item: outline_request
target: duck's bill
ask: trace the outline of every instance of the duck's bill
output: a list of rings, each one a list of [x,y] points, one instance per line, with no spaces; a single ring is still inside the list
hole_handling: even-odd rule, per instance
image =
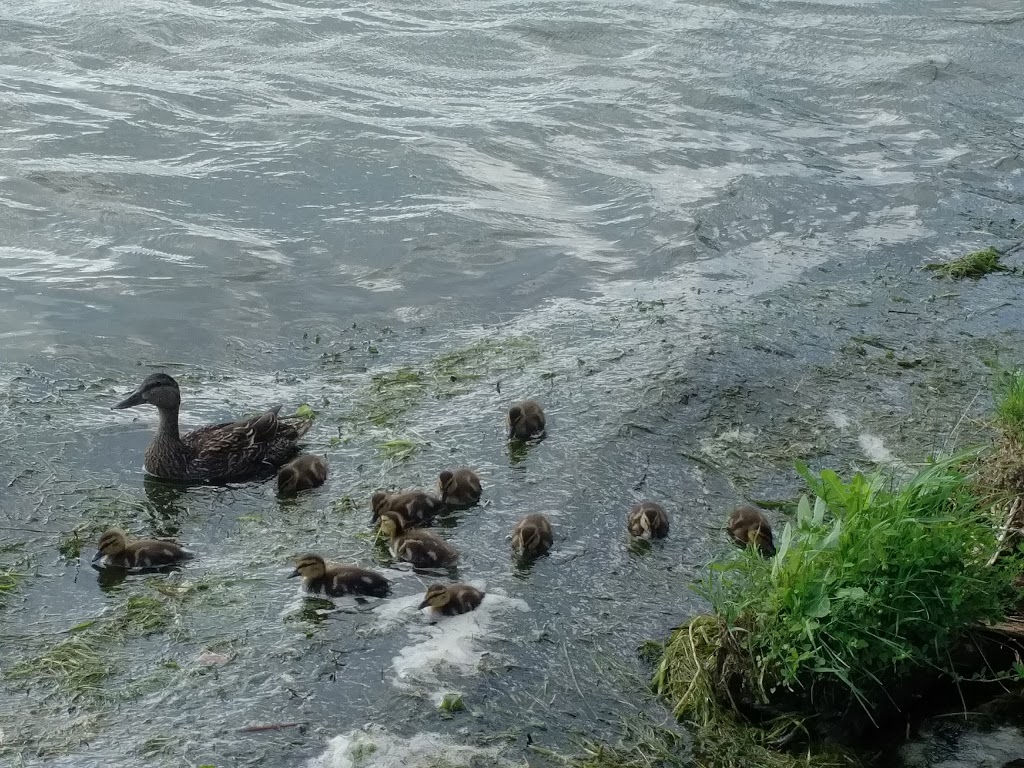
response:
[[[91,561],[91,562],[95,563],[103,557],[103,552],[101,551],[97,551],[93,557]]]
[[[137,390],[126,398],[111,408],[115,410],[125,409],[137,406],[143,404],[145,401],[141,390]]]
[[[292,578],[300,576],[300,570],[296,569],[288,575],[288,578]]]
[[[418,605],[417,610],[421,610],[429,606],[430,605],[429,600],[424,600]]]

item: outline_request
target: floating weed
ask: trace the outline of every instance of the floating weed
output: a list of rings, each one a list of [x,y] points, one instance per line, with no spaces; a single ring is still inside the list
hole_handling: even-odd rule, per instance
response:
[[[419,449],[419,445],[407,439],[394,439],[385,442],[379,443],[377,448],[384,458],[394,461],[404,461],[410,458]]]
[[[23,581],[24,575],[12,569],[0,570],[0,606],[5,605],[7,599],[18,587]]]
[[[458,693],[445,693],[437,709],[444,715],[451,716],[455,713],[462,712],[466,710],[462,695]]]
[[[308,403],[304,403],[298,407],[294,415],[296,418],[309,419],[314,419],[318,413]]]
[[[339,513],[348,514],[358,510],[358,506],[352,497],[353,496],[346,495],[332,502],[332,510]]]
[[[120,646],[126,639],[145,636],[161,631],[170,625],[173,616],[167,605],[157,597],[144,596],[131,596],[111,614],[79,623],[68,630],[67,636],[35,656],[13,666],[6,673],[6,677],[13,680],[50,682],[61,692],[77,695],[100,695],[103,682],[114,672],[114,661]]]
[[[478,341],[464,348],[441,355],[420,368],[406,367],[376,373],[372,376],[366,396],[350,416],[343,419],[357,424],[366,423],[376,427],[394,428],[400,424],[402,417],[431,398],[448,398],[469,391],[472,384],[486,375],[513,369],[523,369],[540,358],[539,345],[530,337],[513,337],[508,339]]]
[[[937,272],[941,276],[956,280],[968,278],[977,280],[991,273],[1011,271],[1008,267],[1002,265],[1001,260],[1002,254],[992,246],[985,249],[972,252],[947,262],[939,263],[929,263],[924,266],[925,270]]]
[[[43,653],[30,660],[17,664],[7,672],[7,677],[14,680],[34,680],[50,682],[65,691],[77,694],[96,692],[111,672],[110,662],[102,653],[107,638],[103,633],[87,628],[57,643]]]
[[[155,597],[143,595],[136,595],[128,598],[117,621],[119,628],[129,635],[138,636],[145,636],[165,629],[172,623],[173,613],[165,602]]]
[[[427,392],[426,378],[422,372],[409,368],[402,368],[394,371],[375,374],[371,380],[366,417],[371,424],[379,427],[396,426],[401,416],[419,405]]]

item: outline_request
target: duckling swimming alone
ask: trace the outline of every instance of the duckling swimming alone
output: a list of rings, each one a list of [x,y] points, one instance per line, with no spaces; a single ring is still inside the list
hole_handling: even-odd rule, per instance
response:
[[[667,537],[669,530],[669,519],[667,513],[663,507],[655,502],[646,500],[634,505],[629,511],[627,519],[627,526],[631,535],[642,538],[650,539]]]
[[[332,563],[328,564],[321,556],[314,554],[304,554],[297,559],[295,569],[288,578],[302,576],[304,590],[311,594],[323,594],[330,597],[339,597],[350,595],[385,597],[390,593],[391,587],[390,582],[377,572],[355,566]]]
[[[118,528],[112,528],[101,534],[98,543],[98,550],[93,558],[93,562],[100,561],[100,567],[122,568],[126,569],[162,567],[182,562],[193,557],[193,553],[172,541],[157,539],[130,541],[124,531]]]
[[[145,404],[153,405],[159,410],[160,422],[157,432],[145,453],[145,469],[148,474],[170,480],[217,483],[247,480],[275,469],[290,459],[297,451],[296,443],[310,428],[313,420],[294,417],[278,418],[279,406],[247,419],[201,427],[184,435],[179,434],[180,389],[177,382],[167,374],[155,373],[146,377],[138,389],[112,409],[125,409]]]
[[[311,454],[302,454],[283,466],[279,471],[277,477],[278,491],[281,496],[288,496],[323,485],[327,478],[328,472],[328,464],[324,457]]]
[[[388,493],[380,491],[371,496],[371,504],[373,511],[372,521],[376,522],[385,511],[395,512],[402,516],[406,528],[429,525],[434,516],[443,511],[444,505],[440,499],[432,494],[421,491],[414,491],[398,493]]]
[[[525,400],[513,404],[509,409],[507,417],[509,439],[515,439],[525,441],[542,439],[546,435],[545,424],[545,418],[542,406],[536,400]]]
[[[773,557],[776,553],[771,526],[766,516],[760,509],[747,505],[739,507],[731,513],[727,521],[727,531],[736,544],[742,548],[746,547],[753,542],[764,557]]]
[[[512,547],[514,552],[526,558],[534,558],[544,554],[551,548],[553,541],[553,535],[550,522],[544,514],[534,513],[524,517],[517,523],[512,532]]]
[[[389,549],[395,558],[409,562],[414,566],[422,568],[453,567],[459,558],[459,552],[441,537],[423,529],[407,529],[402,515],[391,510],[382,512],[380,519],[380,532],[389,539]]]
[[[466,468],[459,468],[454,470],[444,470],[439,475],[438,486],[441,496],[442,503],[454,507],[461,507],[470,506],[479,502],[482,494],[482,488],[480,478],[473,470]]]
[[[434,584],[427,589],[424,599],[418,606],[418,610],[428,607],[432,608],[432,613],[448,616],[452,616],[466,613],[479,607],[485,597],[485,593],[467,584],[458,584],[450,585]]]

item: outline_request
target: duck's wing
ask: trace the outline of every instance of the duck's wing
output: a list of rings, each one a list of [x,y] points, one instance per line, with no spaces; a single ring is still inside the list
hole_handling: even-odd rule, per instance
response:
[[[279,420],[277,414],[281,406],[276,406],[268,411],[242,420],[201,427],[183,436],[182,441],[196,453],[214,455],[239,452],[270,442],[276,437],[279,429]]]

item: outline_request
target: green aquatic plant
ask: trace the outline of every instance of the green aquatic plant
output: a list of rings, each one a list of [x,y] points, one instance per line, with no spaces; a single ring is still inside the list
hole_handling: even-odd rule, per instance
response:
[[[780,688],[808,698],[813,690],[817,704],[843,706],[850,697],[870,712],[887,697],[885,689],[923,670],[957,678],[950,653],[973,627],[1002,620],[1013,596],[1012,581],[1020,567],[1007,562],[989,565],[998,549],[997,533],[971,490],[973,478],[961,472],[965,456],[931,464],[902,487],[895,487],[882,476],[855,475],[845,482],[829,469],[815,474],[802,465],[797,468],[817,498],[800,500],[795,523],[787,524],[778,540],[778,556],[766,561],[750,551],[712,567],[705,591],[723,625],[717,642],[712,632],[706,644],[727,648],[747,683],[764,701]]]
[[[1002,253],[993,247],[983,249],[969,253],[947,262],[927,263],[924,268],[929,271],[933,271],[947,278],[958,280],[969,278],[977,280],[991,273],[1011,270],[1001,263]]]
[[[445,693],[437,708],[442,714],[450,716],[455,713],[465,711],[466,707],[462,695],[458,693]]]
[[[394,439],[377,444],[377,448],[384,458],[394,461],[404,461],[408,459],[419,450],[419,445],[411,440],[405,439]]]

